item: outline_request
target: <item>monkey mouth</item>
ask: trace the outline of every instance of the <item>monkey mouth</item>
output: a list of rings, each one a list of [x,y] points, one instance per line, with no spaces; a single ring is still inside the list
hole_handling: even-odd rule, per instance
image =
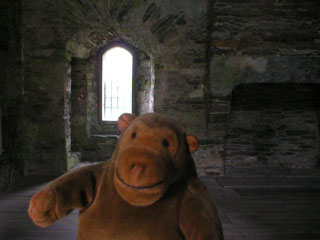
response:
[[[143,186],[137,186],[131,185],[125,182],[120,176],[118,172],[118,169],[116,169],[116,174],[117,178],[121,183],[127,187],[139,190],[143,190],[152,189],[156,187],[161,185],[166,182],[166,177],[163,179],[154,184]]]

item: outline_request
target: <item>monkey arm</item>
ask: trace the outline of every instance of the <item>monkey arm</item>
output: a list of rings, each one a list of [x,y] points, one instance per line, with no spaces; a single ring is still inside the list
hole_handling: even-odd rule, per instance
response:
[[[184,235],[187,240],[223,240],[223,233],[219,217],[218,212],[212,199],[209,193],[203,183],[200,180],[196,179],[191,181],[188,185],[186,194],[182,200],[181,205],[179,216],[179,222],[180,228]]]
[[[28,212],[30,217],[34,222],[37,225],[41,227],[47,227],[59,219],[69,214],[75,209],[83,210],[91,204],[96,194],[96,186],[101,174],[103,168],[102,164],[98,164],[77,169],[67,173],[58,178],[34,195],[30,201]]]

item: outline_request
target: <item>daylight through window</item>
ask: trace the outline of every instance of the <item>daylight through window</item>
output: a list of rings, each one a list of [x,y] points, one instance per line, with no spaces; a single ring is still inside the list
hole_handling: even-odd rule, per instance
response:
[[[102,121],[116,121],[122,113],[132,113],[132,79],[133,57],[131,53],[125,49],[121,47],[113,47],[105,52],[102,57]]]

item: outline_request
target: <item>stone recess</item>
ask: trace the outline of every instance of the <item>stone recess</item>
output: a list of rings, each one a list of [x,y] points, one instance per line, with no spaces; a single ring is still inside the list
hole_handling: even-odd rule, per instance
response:
[[[310,84],[296,84],[292,83],[282,84],[256,84],[240,85],[233,90],[233,103],[230,116],[228,134],[226,139],[225,152],[225,165],[227,173],[230,169],[234,167],[238,168],[242,167],[249,168],[266,167],[291,168],[311,168],[317,166],[319,159],[319,135],[317,109],[319,108],[320,98],[320,85]]]

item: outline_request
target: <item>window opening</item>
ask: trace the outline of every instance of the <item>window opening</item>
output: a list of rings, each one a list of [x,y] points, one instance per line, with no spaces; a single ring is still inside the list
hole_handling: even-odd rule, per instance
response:
[[[102,121],[116,121],[122,113],[132,113],[132,88],[133,83],[132,79],[133,75],[133,56],[129,51],[121,47],[117,46],[109,49],[102,55],[102,108]]]

